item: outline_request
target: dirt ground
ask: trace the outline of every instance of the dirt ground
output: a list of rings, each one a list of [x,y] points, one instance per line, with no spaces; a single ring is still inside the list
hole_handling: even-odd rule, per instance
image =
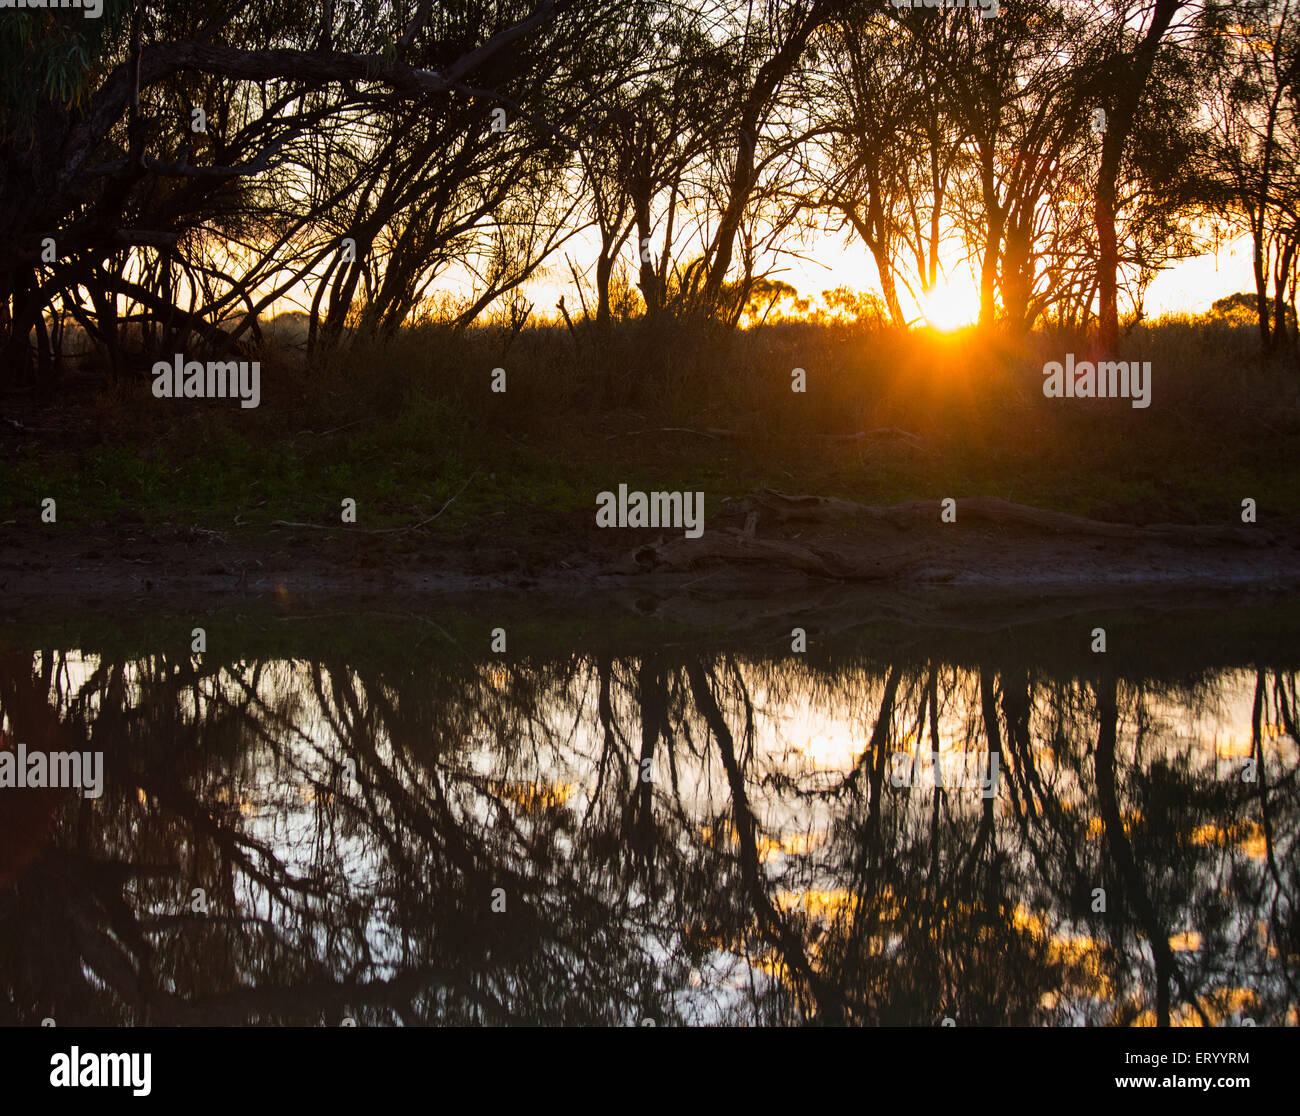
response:
[[[193,597],[262,595],[290,599],[337,595],[397,598],[489,591],[573,595],[625,594],[638,611],[707,613],[711,601],[745,599],[774,616],[811,599],[828,604],[855,595],[911,615],[960,616],[999,602],[1023,612],[1052,611],[1072,602],[1113,603],[1208,599],[1247,592],[1285,593],[1300,585],[1300,531],[1293,525],[1123,526],[1041,512],[996,500],[958,501],[955,522],[942,522],[937,500],[875,509],[838,501],[761,492],[726,504],[698,540],[664,529],[597,529],[591,515],[503,517],[457,533],[431,528],[369,532],[353,529],[265,528],[221,533],[193,528],[148,529],[130,523],[8,528],[0,542],[0,593],[10,614],[50,608],[174,602]]]

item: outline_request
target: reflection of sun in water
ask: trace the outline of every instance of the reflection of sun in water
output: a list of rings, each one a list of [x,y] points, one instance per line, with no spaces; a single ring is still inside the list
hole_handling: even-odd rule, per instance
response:
[[[973,284],[941,280],[921,298],[921,309],[926,321],[931,327],[943,331],[956,330],[974,323],[979,315],[979,295]]]

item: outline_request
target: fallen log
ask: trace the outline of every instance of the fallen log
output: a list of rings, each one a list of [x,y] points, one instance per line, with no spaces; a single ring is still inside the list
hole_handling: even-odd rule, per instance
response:
[[[1244,526],[1159,524],[1139,525],[1115,523],[1030,507],[995,497],[968,497],[956,501],[957,525],[972,520],[1006,526],[1021,527],[1058,535],[1135,539],[1156,539],[1194,543],[1231,542],[1254,546],[1270,544],[1272,537],[1265,529]],[[786,494],[763,488],[748,495],[739,502],[740,511],[755,512],[777,522],[809,522],[829,524],[863,520],[886,523],[903,528],[940,522],[941,501],[937,499],[909,501],[894,505],[872,506],[831,497]]]
[[[788,568],[819,577],[838,580],[873,580],[893,577],[914,563],[913,559],[898,555],[861,557],[839,552],[831,548],[783,540],[760,539],[732,530],[709,531],[698,539],[681,537],[640,546],[615,568],[619,573],[681,572],[719,563],[757,563]]]

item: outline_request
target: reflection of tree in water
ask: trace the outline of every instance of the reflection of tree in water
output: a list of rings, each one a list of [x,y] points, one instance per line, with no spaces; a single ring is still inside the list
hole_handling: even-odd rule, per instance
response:
[[[28,842],[30,864],[0,864],[0,967],[11,1021],[183,1023],[329,1022],[351,1015],[363,1023],[668,1022],[1060,1023],[1295,1021],[1297,778],[1294,674],[1257,672],[1251,738],[1225,759],[1199,741],[1175,740],[1174,720],[1209,708],[1242,677],[1228,674],[1179,683],[1054,678],[1022,666],[779,662],[733,658],[587,657],[523,664],[442,662],[399,670],[289,661],[206,667],[166,658],[88,662],[47,652],[0,661],[0,700],[11,738],[35,747],[103,750],[108,789],[96,803],[60,791],[51,843]],[[892,787],[890,755],[957,749],[998,756],[1002,779],[995,799],[970,788]],[[827,762],[796,739],[833,721],[852,728],[852,748]],[[1259,760],[1257,782],[1240,780],[1241,760]],[[206,889],[208,913],[191,911],[193,888]],[[0,790],[0,813],[20,795]]]

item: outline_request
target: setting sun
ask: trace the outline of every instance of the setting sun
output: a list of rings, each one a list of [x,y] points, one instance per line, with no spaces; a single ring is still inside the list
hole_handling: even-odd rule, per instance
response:
[[[973,324],[979,317],[979,296],[973,285],[941,281],[920,298],[921,309],[926,321],[931,327],[943,331],[951,331]]]

